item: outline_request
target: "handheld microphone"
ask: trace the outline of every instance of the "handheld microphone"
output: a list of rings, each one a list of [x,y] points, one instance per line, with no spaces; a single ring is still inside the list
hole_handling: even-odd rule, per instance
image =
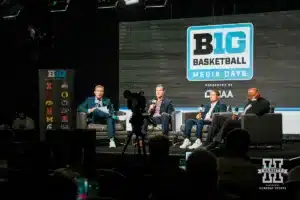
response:
[[[230,106],[227,107],[227,112],[232,112],[232,107]]]
[[[149,102],[152,104],[156,104],[157,102],[157,100],[153,99]]]
[[[203,104],[201,104],[200,107],[200,112],[204,112],[205,110],[205,108]]]
[[[237,107],[235,107],[233,114],[236,115],[238,115],[239,108]]]

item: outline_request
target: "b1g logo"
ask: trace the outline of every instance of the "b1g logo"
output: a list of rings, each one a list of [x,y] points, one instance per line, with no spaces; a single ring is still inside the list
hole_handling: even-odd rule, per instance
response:
[[[245,80],[251,80],[253,77],[253,37],[254,31],[252,23],[244,23],[242,24],[230,24],[206,26],[192,26],[187,29],[187,79],[190,81],[222,81]]]

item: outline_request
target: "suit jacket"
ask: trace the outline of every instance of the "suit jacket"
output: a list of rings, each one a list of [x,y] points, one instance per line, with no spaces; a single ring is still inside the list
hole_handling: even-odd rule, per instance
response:
[[[221,112],[225,112],[227,111],[227,107],[226,104],[221,103],[223,102],[218,101],[215,106],[211,114],[212,115],[214,113]],[[204,106],[204,108],[203,118],[204,120],[211,107],[211,103],[210,103]]]
[[[244,109],[250,104],[253,106],[249,108],[246,112],[246,114],[256,114],[257,116],[261,116],[265,114],[270,112],[270,105],[269,101],[263,98],[259,98],[255,101],[247,101],[249,102],[245,105]]]
[[[165,113],[169,114],[170,116],[174,110],[175,110],[171,100],[167,98],[164,98],[161,104],[160,109],[160,114]],[[155,111],[155,109],[149,114],[153,115]]]
[[[84,102],[79,105],[77,111],[80,112],[88,113],[88,109],[90,109],[96,107],[95,96],[91,97],[88,97]],[[114,111],[113,105],[110,100],[109,98],[103,97],[102,100],[102,105],[107,107],[109,111],[110,114],[113,115]],[[88,115],[88,119],[92,119],[94,115],[90,114]]]

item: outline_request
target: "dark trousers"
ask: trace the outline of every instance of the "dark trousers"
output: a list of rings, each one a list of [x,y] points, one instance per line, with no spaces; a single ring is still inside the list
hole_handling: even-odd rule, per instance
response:
[[[226,120],[220,130],[217,134],[215,138],[215,141],[221,143],[227,136],[229,132],[237,128],[241,128],[241,121],[239,120]]]
[[[219,117],[214,117],[212,120],[211,125],[208,130],[208,132],[206,140],[204,143],[204,145],[208,145],[213,142],[214,137],[219,133],[223,125],[223,124],[229,119],[223,116],[217,116]]]
[[[152,120],[157,124],[161,124],[162,126],[162,130],[163,134],[167,135],[169,131],[170,116],[166,114],[162,114],[161,116],[155,117],[151,117]],[[143,127],[142,128],[142,132],[145,134],[147,134],[148,126],[150,124],[148,119],[144,119]]]
[[[110,114],[104,112],[100,110],[96,109],[93,113],[93,119],[94,117],[93,123],[95,123],[95,118],[98,119],[96,118],[101,118],[105,119],[107,124],[108,134],[109,138],[114,138],[115,136],[115,121]]]
[[[204,125],[208,125],[212,123],[211,122],[206,120],[188,119],[190,120],[186,120],[185,125],[185,131],[184,133],[185,137],[190,138],[191,136],[191,131],[193,126],[196,125],[196,137],[200,139],[202,138],[202,132]]]

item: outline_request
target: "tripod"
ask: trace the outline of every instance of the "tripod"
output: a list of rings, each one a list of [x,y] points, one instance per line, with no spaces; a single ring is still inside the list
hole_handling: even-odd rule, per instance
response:
[[[123,157],[128,146],[132,139],[133,134],[135,134],[136,135],[135,142],[137,146],[138,150],[138,155],[142,155],[142,151],[143,151],[143,155],[146,157],[147,153],[146,155],[145,140],[145,135],[142,133],[140,128],[139,127],[137,131],[135,127],[132,132],[128,135],[127,140],[122,152],[122,155]]]

